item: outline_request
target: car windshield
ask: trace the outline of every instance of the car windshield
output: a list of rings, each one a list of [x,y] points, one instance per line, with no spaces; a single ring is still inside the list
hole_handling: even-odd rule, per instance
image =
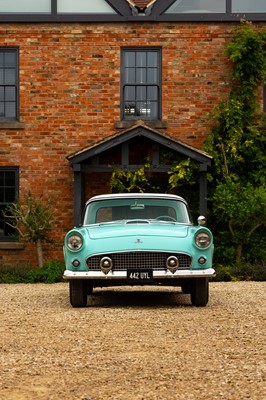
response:
[[[158,220],[190,224],[191,221],[186,204],[181,201],[169,199],[139,198],[116,198],[112,199],[108,199],[93,201],[87,205],[84,218],[84,225],[99,223],[105,223],[123,220]]]

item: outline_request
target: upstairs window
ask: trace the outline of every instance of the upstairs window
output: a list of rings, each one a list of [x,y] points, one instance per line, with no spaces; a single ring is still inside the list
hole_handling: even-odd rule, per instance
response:
[[[76,1],[70,0],[57,0],[57,7],[58,13],[69,13],[73,14],[78,13],[89,13],[102,14],[100,13],[109,14],[116,14],[116,13],[112,7],[104,0],[74,0]]]
[[[266,13],[266,1],[264,0],[232,0],[232,12],[235,13]]]
[[[8,225],[8,219],[4,215],[5,210],[8,205],[16,200],[18,194],[19,176],[18,177],[19,172],[17,167],[0,167],[0,241],[13,240],[12,235],[15,233],[13,228]]]
[[[0,48],[0,122],[14,120],[18,120],[18,53],[17,49],[4,48]]]
[[[22,13],[50,13],[51,11],[51,0],[25,0],[21,1],[15,0],[3,0],[5,1],[0,1],[0,13],[17,13],[15,14]]]
[[[173,3],[173,4],[167,11],[166,13],[221,13],[225,13],[226,11],[226,0],[178,0]]]
[[[122,50],[122,55],[121,60],[122,64],[121,73],[121,78],[122,82],[121,87],[122,92],[121,95],[122,99],[121,103],[122,111],[122,119],[129,120],[135,120],[139,119],[150,120],[157,120],[161,119],[161,50],[153,48],[128,48]]]

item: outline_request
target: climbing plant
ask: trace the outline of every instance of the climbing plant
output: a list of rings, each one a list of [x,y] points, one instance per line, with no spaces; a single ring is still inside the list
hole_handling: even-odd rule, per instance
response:
[[[266,223],[266,183],[265,178],[266,156],[266,128],[265,117],[261,110],[258,93],[259,87],[266,82],[266,28],[258,29],[254,28],[251,23],[244,21],[232,31],[232,41],[227,45],[225,51],[232,64],[232,89],[226,101],[219,103],[214,116],[215,123],[209,136],[206,141],[205,149],[214,157],[214,163],[210,177],[210,192],[211,206],[218,247],[218,257],[225,262],[235,261],[238,263],[242,260],[249,257],[258,258],[262,260],[265,256],[263,230]]]
[[[156,173],[154,174],[150,173],[151,162],[149,158],[147,158],[143,166],[134,171],[126,171],[122,170],[117,167],[113,168],[110,184],[113,192],[161,192],[174,193],[178,192],[186,186],[191,186],[196,184],[198,172],[198,167],[197,163],[189,158],[184,158],[177,160],[177,155],[172,159],[173,156],[171,152],[164,152],[163,157],[160,161],[163,165],[165,158],[171,159],[171,166],[169,166],[168,177],[161,181],[156,177]]]

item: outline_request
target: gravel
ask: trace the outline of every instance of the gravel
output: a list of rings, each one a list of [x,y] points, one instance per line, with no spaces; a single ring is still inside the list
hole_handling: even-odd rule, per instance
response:
[[[210,286],[210,301],[206,308],[191,307],[189,296],[181,294],[178,288],[156,288],[146,287],[97,289],[89,301],[88,307],[80,309],[72,308],[69,303],[67,282],[50,285],[38,284],[0,285],[0,313],[1,317],[0,332],[0,400],[119,400],[170,400],[174,399],[185,400],[217,399],[230,400],[265,400],[265,302],[265,282],[212,282]]]

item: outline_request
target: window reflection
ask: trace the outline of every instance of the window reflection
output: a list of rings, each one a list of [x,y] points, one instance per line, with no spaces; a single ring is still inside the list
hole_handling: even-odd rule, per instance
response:
[[[113,8],[104,0],[57,0],[57,7],[58,13],[94,13],[101,14],[99,13],[108,14],[116,14]]]
[[[266,11],[266,1],[264,0],[232,0],[232,12],[237,13],[244,13],[242,12],[249,13],[255,13],[260,12],[265,13]]]
[[[178,0],[174,2],[174,4],[166,11],[166,15],[168,13],[225,13],[226,11],[226,0]]]
[[[17,0],[0,0],[0,13],[17,13],[15,14],[22,13],[51,13],[51,0]]]

